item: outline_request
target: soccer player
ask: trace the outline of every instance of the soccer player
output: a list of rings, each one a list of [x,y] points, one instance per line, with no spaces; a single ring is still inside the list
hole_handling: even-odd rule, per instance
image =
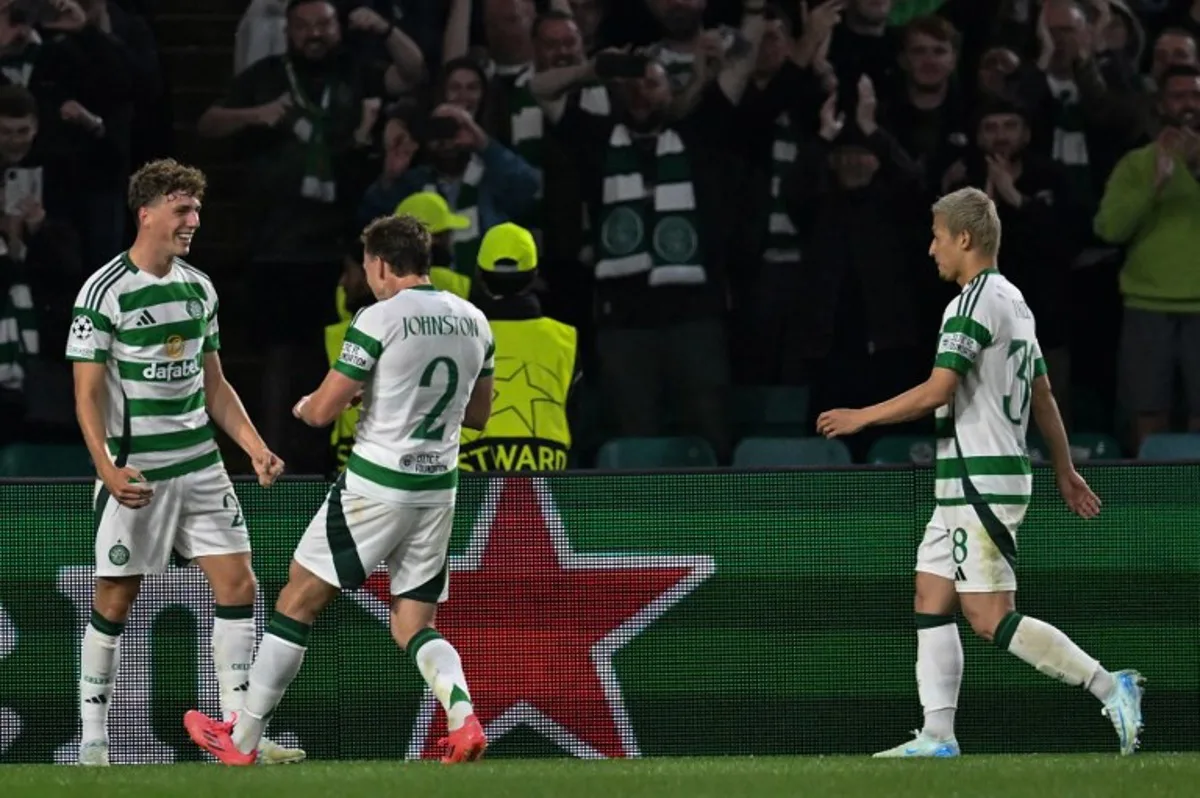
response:
[[[253,607],[256,587],[246,523],[214,438],[213,420],[249,455],[261,485],[269,486],[283,470],[283,463],[267,448],[223,373],[219,356],[218,301],[212,280],[180,258],[189,254],[207,181],[201,172],[168,159],[147,164],[131,176],[127,201],[137,220],[136,242],[86,280],[76,301],[65,354],[73,364],[77,419],[98,474],[95,491],[96,579],[91,617],[82,642],[79,690],[82,730],[79,764],[108,765],[107,717],[119,661],[120,637],[144,575],[164,572],[172,556],[195,561],[207,578],[215,599],[212,646],[223,714],[230,715],[241,706],[255,642]],[[261,761],[268,763],[299,761],[306,754],[264,740]]]
[[[1072,465],[1068,441],[1036,338],[1035,321],[1020,292],[995,267],[1002,234],[996,208],[988,195],[971,187],[944,196],[933,205],[933,239],[929,250],[943,279],[957,282],[963,290],[946,308],[933,371],[927,381],[885,402],[862,409],[835,409],[820,414],[817,430],[827,437],[850,435],[867,426],[910,421],[934,411],[937,432],[936,507],[917,554],[915,611],[918,639],[917,680],[925,725],[913,740],[875,755],[879,757],[952,757],[960,753],[953,728],[963,666],[963,655],[954,615],[959,606],[976,633],[1064,684],[1084,687],[1100,700],[1118,735],[1122,755],[1135,752],[1142,727],[1142,676],[1134,670],[1109,672],[1057,628],[1014,610],[1016,534],[1031,497],[1032,475],[1024,445],[1030,410],[1047,442],[1059,492],[1070,509],[1084,519],[1097,516],[1101,503]]]
[[[185,714],[184,723],[193,741],[227,765],[252,765],[263,725],[302,666],[312,624],[321,610],[343,590],[358,588],[381,561],[387,563],[390,576],[392,638],[411,658],[445,710],[449,734],[438,743],[447,746],[442,762],[472,761],[482,755],[487,742],[473,709],[459,654],[434,628],[437,605],[448,597],[447,548],[452,529],[461,427],[483,430],[491,410],[494,347],[488,322],[481,311],[453,294],[435,290],[429,281],[431,237],[425,226],[409,215],[378,218],[362,232],[366,279],[378,302],[359,311],[346,333],[340,357],[316,391],[297,402],[293,415],[312,426],[327,426],[361,393],[363,411],[346,470],[336,481],[297,546],[287,584],[281,593],[251,670],[245,707],[234,722],[219,722],[193,710]]]

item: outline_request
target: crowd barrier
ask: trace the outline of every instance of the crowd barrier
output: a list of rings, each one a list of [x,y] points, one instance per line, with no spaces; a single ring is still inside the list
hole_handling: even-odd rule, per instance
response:
[[[451,596],[438,625],[461,652],[478,712],[494,740],[488,756],[618,757],[701,754],[861,754],[895,744],[919,723],[911,592],[915,547],[932,508],[932,470],[918,468],[630,474],[569,473],[538,478],[463,476],[452,546]],[[1084,467],[1083,472],[1105,503],[1100,519],[1085,522],[1070,515],[1058,499],[1050,471],[1036,470],[1034,500],[1018,540],[1019,608],[1059,626],[1108,667],[1138,667],[1147,677],[1145,750],[1192,750],[1200,746],[1200,465],[1125,465]],[[73,762],[78,741],[77,694],[78,642],[88,616],[92,574],[92,487],[84,482],[0,482],[0,762]],[[363,590],[341,597],[317,622],[303,670],[272,720],[271,736],[304,746],[313,758],[411,758],[431,755],[442,722],[414,667],[392,644],[387,631],[387,582],[377,573]],[[180,725],[183,712],[195,706],[216,712],[216,686],[210,663],[211,596],[199,572],[190,567],[147,579],[124,636],[121,669],[111,711],[111,751],[114,762],[165,762],[199,759]],[[973,636],[961,623],[967,665],[959,706],[959,740],[967,752],[1113,751],[1116,736],[1087,692],[1063,686]],[[247,481],[236,485],[254,545],[260,623],[285,580],[292,548],[327,489],[321,481],[289,480],[265,490]]]

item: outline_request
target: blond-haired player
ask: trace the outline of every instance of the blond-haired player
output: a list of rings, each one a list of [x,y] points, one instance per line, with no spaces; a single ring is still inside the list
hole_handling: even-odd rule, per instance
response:
[[[934,367],[927,381],[887,401],[860,410],[836,409],[820,414],[817,431],[829,437],[852,434],[864,427],[913,420],[934,411],[937,437],[936,507],[917,554],[915,607],[918,636],[917,681],[925,725],[913,740],[875,755],[881,757],[953,757],[961,752],[954,733],[954,717],[962,675],[963,657],[954,614],[959,607],[976,633],[1063,683],[1084,687],[1100,700],[1119,737],[1121,754],[1134,753],[1142,726],[1140,674],[1131,670],[1109,672],[1054,626],[1015,611],[1016,534],[1031,498],[1032,474],[1024,443],[1031,410],[1049,447],[1059,492],[1070,509],[1084,519],[1097,516],[1101,503],[1072,465],[1068,441],[1036,338],[1035,321],[1019,290],[996,269],[1002,228],[994,204],[985,193],[971,187],[943,196],[933,206],[933,239],[929,250],[943,279],[959,283],[963,291],[945,310]]]

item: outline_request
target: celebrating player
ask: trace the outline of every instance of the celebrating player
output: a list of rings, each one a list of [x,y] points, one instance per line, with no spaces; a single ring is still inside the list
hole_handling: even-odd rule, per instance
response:
[[[251,671],[245,707],[233,723],[215,721],[193,710],[183,720],[193,741],[227,765],[252,765],[265,722],[302,666],[311,626],[320,611],[343,590],[358,588],[381,561],[387,563],[390,575],[392,636],[412,659],[446,712],[449,732],[439,743],[448,746],[442,762],[477,760],[488,744],[474,713],[459,654],[434,628],[437,604],[448,597],[447,553],[454,511],[461,426],[482,431],[490,415],[494,348],[487,318],[473,305],[429,284],[431,235],[419,221],[404,214],[373,221],[363,232],[365,278],[379,302],[360,311],[347,331],[341,355],[318,389],[295,404],[294,415],[311,426],[327,426],[361,393],[363,413],[348,463],[298,544],[290,570],[289,581],[281,593]]]
[[[256,588],[245,521],[215,441],[211,418],[250,456],[261,485],[269,486],[283,470],[283,464],[265,445],[223,373],[219,356],[218,299],[211,279],[179,258],[189,253],[206,184],[202,172],[167,159],[149,163],[130,178],[128,200],[138,222],[134,245],[89,277],[78,295],[66,351],[74,370],[77,419],[98,474],[95,499],[96,537],[96,582],[91,617],[83,638],[79,687],[82,724],[80,765],[108,765],[107,717],[119,659],[119,639],[144,575],[164,572],[173,553],[186,560],[195,560],[209,581],[215,600],[212,646],[223,715],[240,708],[255,641],[253,609]],[[304,751],[283,748],[263,739],[263,763],[303,760]]]
[[[936,508],[917,553],[915,606],[918,635],[917,681],[925,725],[913,740],[875,755],[879,757],[952,757],[961,752],[954,733],[954,718],[963,667],[963,654],[955,620],[958,605],[976,633],[1060,681],[1086,689],[1100,700],[1119,737],[1121,754],[1134,753],[1142,726],[1142,675],[1132,670],[1109,672],[1054,626],[1014,611],[1016,534],[1031,497],[1032,475],[1024,445],[1030,410],[1048,444],[1059,490],[1070,509],[1085,519],[1098,515],[1100,502],[1073,466],[1067,438],[1036,338],[1035,321],[1018,289],[996,270],[1001,230],[995,206],[987,194],[970,187],[941,197],[933,206],[933,240],[929,249],[942,278],[962,285],[961,294],[946,307],[933,373],[924,383],[885,402],[862,409],[835,409],[820,414],[817,431],[828,437],[850,435],[867,426],[911,421],[937,409]]]

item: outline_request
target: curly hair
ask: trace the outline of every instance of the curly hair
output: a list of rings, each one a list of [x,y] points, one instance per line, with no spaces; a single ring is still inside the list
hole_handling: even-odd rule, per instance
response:
[[[397,276],[418,275],[428,275],[431,267],[431,234],[424,224],[411,215],[404,215],[381,217],[368,224],[361,235],[365,255],[379,257]]]
[[[161,198],[174,194],[183,194],[201,201],[207,186],[207,181],[203,172],[196,168],[181,164],[173,159],[168,158],[149,162],[140,168],[130,177],[128,191],[128,205],[134,213]]]

